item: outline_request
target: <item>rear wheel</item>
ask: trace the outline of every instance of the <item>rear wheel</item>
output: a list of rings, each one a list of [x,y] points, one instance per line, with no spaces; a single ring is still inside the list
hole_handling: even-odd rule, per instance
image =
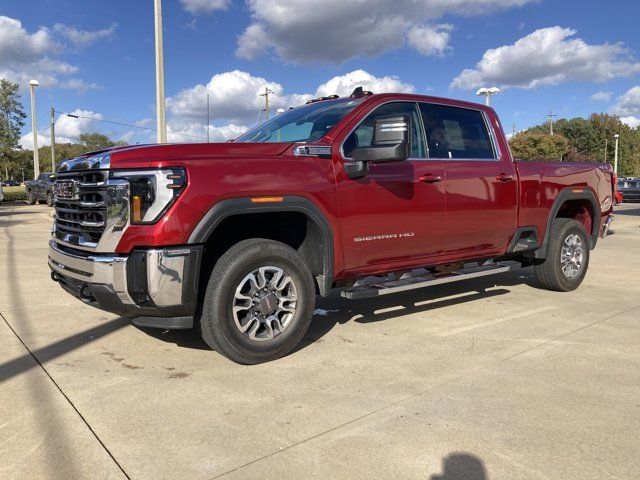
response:
[[[30,205],[35,205],[35,204],[37,200],[32,190],[27,190],[27,203]]]
[[[203,304],[200,327],[203,338],[212,348],[235,362],[243,364],[255,364],[275,359],[287,354],[300,342],[310,324],[315,302],[315,290],[311,274],[305,260],[292,248],[282,243],[264,239],[251,239],[240,242],[227,251],[217,262],[210,277]]]
[[[536,264],[534,268],[538,281],[547,289],[557,291],[570,291],[576,289],[582,282],[587,272],[590,252],[587,234],[582,224],[574,219],[558,218],[552,223],[547,257],[542,263]]]

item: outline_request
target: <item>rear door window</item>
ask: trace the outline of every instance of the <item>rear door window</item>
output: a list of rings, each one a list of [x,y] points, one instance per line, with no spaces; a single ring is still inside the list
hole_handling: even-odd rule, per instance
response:
[[[496,157],[484,117],[480,111],[450,106],[421,103],[420,108],[427,138],[428,158],[459,159],[495,159]]]

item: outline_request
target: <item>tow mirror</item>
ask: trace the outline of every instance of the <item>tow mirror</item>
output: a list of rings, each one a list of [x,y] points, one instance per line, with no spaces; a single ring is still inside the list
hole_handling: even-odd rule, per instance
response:
[[[375,119],[372,143],[371,147],[357,147],[352,152],[352,157],[354,162],[368,162],[381,163],[406,160],[409,156],[410,132],[410,118],[406,115],[395,115],[391,116],[382,116]]]

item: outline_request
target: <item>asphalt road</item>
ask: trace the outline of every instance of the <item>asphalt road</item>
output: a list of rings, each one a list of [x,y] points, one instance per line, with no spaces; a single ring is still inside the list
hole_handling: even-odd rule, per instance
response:
[[[303,346],[284,359],[253,367],[235,365],[209,349],[193,331],[167,332],[135,328],[125,320],[81,304],[50,281],[46,255],[52,211],[45,206],[1,205],[0,213],[0,478],[269,479],[564,479],[637,479],[640,465],[640,203],[619,206],[614,235],[599,243],[591,258],[591,267],[581,288],[568,294],[540,290],[531,269],[378,299],[351,302],[335,296],[321,301]]]

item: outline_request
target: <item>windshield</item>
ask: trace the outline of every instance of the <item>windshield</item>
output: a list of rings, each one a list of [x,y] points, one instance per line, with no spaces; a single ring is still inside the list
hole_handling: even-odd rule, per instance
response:
[[[362,102],[364,98],[356,99],[347,98],[343,99],[321,101],[286,111],[269,120],[239,137],[235,142],[316,142],[324,136],[346,115]]]

